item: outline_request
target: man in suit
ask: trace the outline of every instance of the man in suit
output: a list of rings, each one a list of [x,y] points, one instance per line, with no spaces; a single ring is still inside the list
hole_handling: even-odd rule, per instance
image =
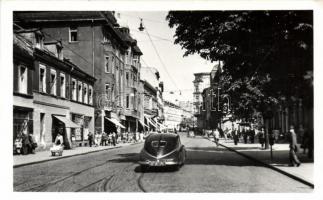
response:
[[[297,140],[297,136],[294,129],[294,126],[290,126],[290,131],[289,138],[290,148],[289,155],[290,165],[288,166],[295,166],[295,164],[298,168],[301,164],[301,163],[298,158],[296,154],[297,150],[298,152]]]

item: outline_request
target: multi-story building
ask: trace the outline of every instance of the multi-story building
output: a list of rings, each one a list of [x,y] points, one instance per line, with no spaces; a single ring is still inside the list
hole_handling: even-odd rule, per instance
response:
[[[31,30],[16,26],[14,30],[14,55],[13,59],[14,63],[14,100],[13,113],[14,139],[26,133],[33,134],[39,146],[38,150],[42,149],[46,149],[51,146],[58,132],[62,133],[64,140],[64,144],[66,148],[87,144],[87,135],[89,131],[94,132],[94,126],[93,87],[96,79],[82,70],[76,65],[71,62],[63,55],[62,46],[61,42],[44,42],[45,36],[40,30],[32,29]]]
[[[197,124],[196,124],[198,128],[203,128],[205,125],[205,123],[203,119],[202,107],[203,97],[202,99],[202,94],[204,89],[210,87],[210,73],[204,72],[202,73],[196,73],[194,74],[195,78],[193,82],[194,86],[193,98],[194,114],[195,115]]]
[[[139,92],[140,82],[140,71],[141,67],[140,60],[140,56],[143,54],[137,45],[137,41],[133,39],[130,35],[129,27],[122,27],[118,29],[123,34],[125,42],[129,45],[125,53],[124,61],[125,61],[123,84],[124,84],[124,90],[121,92],[124,93],[124,109],[125,107],[124,113],[126,117],[126,121],[125,125],[128,132],[137,132],[139,124],[140,116],[140,109],[143,109],[139,105],[140,96]]]
[[[165,100],[164,101],[164,105],[165,125],[168,129],[178,130],[180,129],[180,125],[183,120],[184,115],[183,114],[183,109],[179,106],[169,101]]]
[[[57,11],[33,12],[14,12],[14,24],[28,28],[40,28],[44,33],[46,41],[60,41],[64,47],[64,54],[74,63],[87,73],[97,78],[94,87],[93,104],[95,107],[95,130],[101,132],[101,131],[110,132],[119,130],[119,128],[129,128],[134,120],[129,120],[134,116],[138,117],[135,112],[136,107],[129,105],[136,105],[134,92],[139,82],[140,61],[138,57],[142,54],[135,41],[129,35],[129,30],[121,28],[119,26],[113,12],[89,11],[85,12],[73,11]],[[128,80],[133,86],[125,86]],[[127,120],[131,121],[129,124]],[[130,102],[133,97],[132,103]]]
[[[155,130],[153,131],[161,130],[165,128],[163,124],[164,118],[163,99],[162,95],[163,91],[163,83],[159,81],[160,78],[159,73],[156,68],[146,67],[142,67],[141,70],[141,78],[144,80],[141,80],[143,87],[143,94],[142,92],[144,103],[143,102],[144,108],[144,125],[148,127],[146,128],[149,130]]]
[[[191,113],[194,113],[194,109],[193,102],[191,101],[179,101],[178,105],[184,110],[185,110]]]

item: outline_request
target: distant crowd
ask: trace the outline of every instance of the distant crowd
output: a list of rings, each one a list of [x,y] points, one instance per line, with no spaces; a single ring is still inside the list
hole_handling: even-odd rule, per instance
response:
[[[144,138],[147,133],[146,134],[142,132],[128,132],[118,133],[118,134],[115,132],[109,133],[96,131],[94,134],[91,131],[88,135],[89,146],[91,147],[94,146],[115,146],[120,143],[132,143],[144,141]]]

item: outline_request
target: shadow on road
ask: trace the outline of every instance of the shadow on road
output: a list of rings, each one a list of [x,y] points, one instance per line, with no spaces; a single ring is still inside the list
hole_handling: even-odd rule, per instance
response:
[[[160,167],[149,167],[145,169],[142,169],[142,167],[138,165],[134,170],[136,173],[164,173],[174,172],[178,171],[178,168],[172,166]]]
[[[225,148],[221,147],[216,147],[209,146],[207,147],[186,147],[187,153],[187,157],[184,165],[214,165],[237,166],[262,166],[262,165],[253,161],[243,157]],[[257,159],[257,157],[262,158],[262,160],[267,157],[266,161],[270,162],[270,151],[265,151],[261,150],[257,147],[234,147],[235,150],[243,150],[243,153],[248,155]],[[271,162],[278,166],[288,166],[289,162],[289,151],[275,151],[273,155],[273,161]],[[127,153],[123,154],[117,154],[118,158],[113,159],[108,162],[123,163],[137,163],[139,159],[139,153]],[[172,168],[160,168],[151,168],[146,172],[164,172],[177,171]],[[300,154],[299,157],[302,163],[309,163],[314,161],[309,159],[304,155]],[[137,172],[142,172],[139,166],[134,170]]]

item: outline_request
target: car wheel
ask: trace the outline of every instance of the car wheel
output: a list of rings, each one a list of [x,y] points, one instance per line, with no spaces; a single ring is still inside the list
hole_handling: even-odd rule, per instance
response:
[[[179,163],[178,165],[174,165],[173,168],[176,172],[177,171],[180,169],[181,165]]]

